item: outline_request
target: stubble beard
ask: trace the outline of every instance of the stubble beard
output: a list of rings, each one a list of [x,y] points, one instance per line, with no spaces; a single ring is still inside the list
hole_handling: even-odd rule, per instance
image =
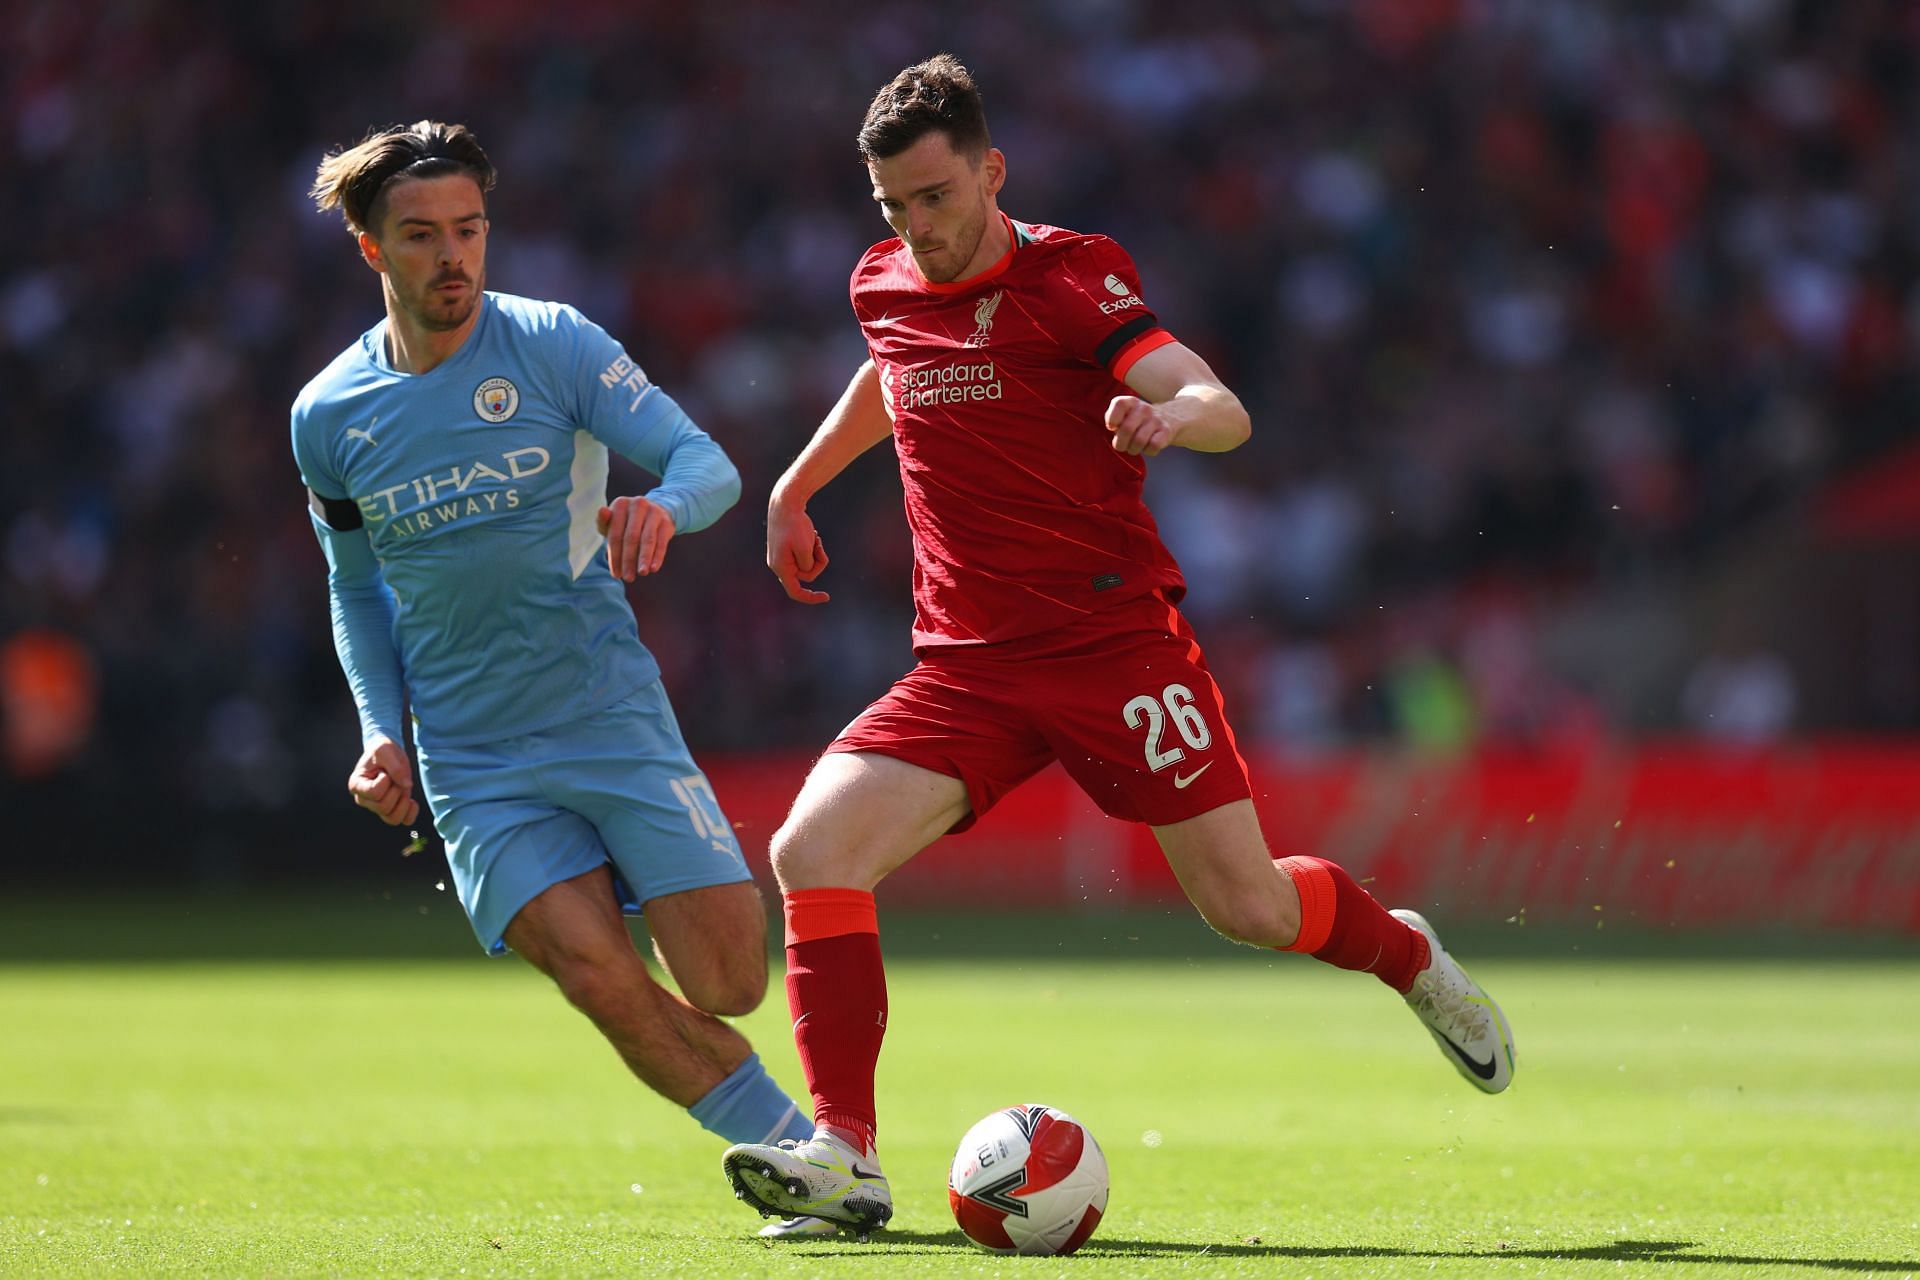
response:
[[[413,309],[413,318],[425,331],[446,332],[458,329],[470,319],[479,303],[484,289],[484,272],[480,277],[469,281],[469,287],[459,298],[446,303],[437,298],[431,285],[427,288],[419,306]]]
[[[933,283],[952,283],[973,259],[984,236],[986,221],[983,202],[972,223],[960,229],[960,237],[949,242],[948,251],[954,255],[950,260],[952,264],[939,273],[927,272],[926,278]]]

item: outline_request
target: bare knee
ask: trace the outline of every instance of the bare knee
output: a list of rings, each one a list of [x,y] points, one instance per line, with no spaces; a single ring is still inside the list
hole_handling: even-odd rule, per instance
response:
[[[1300,922],[1299,897],[1290,878],[1272,860],[1251,801],[1239,800],[1184,821],[1153,828],[1156,837],[1184,890],[1211,927],[1233,941],[1263,947],[1286,947],[1296,939]]]
[[[756,1009],[764,997],[767,983],[766,933],[767,914],[764,900],[752,882],[740,882],[689,890],[648,900],[644,906],[656,956],[688,1005],[712,1015],[737,1016]]]
[[[683,997],[697,1009],[719,1016],[742,1016],[758,1008],[765,996],[767,985],[767,965],[763,948],[716,957],[716,962],[691,973],[676,975]]]
[[[837,887],[871,888],[912,852],[889,848],[888,833],[820,822],[818,815],[804,816],[796,809],[775,833],[769,844],[770,863],[783,893],[801,889]]]
[[[623,1004],[632,1000],[637,982],[645,982],[644,971],[637,975],[638,956],[629,963],[622,958],[581,952],[563,952],[546,956],[542,966],[568,1001],[597,1023],[611,1018]]]
[[[1288,902],[1272,895],[1249,899],[1232,899],[1213,902],[1195,902],[1203,917],[1213,929],[1233,942],[1268,948],[1280,948],[1291,944],[1299,932],[1299,915],[1297,902]]]
[[[961,780],[877,753],[832,751],[817,762],[770,846],[771,861],[783,892],[815,888],[871,889],[890,873],[951,828],[969,812],[969,798]]]
[[[599,1023],[619,1013],[621,1001],[631,999],[635,985],[647,983],[644,965],[621,918],[609,870],[605,867],[551,885],[523,906],[506,927],[504,941],[513,950],[553,980],[568,1000]]]
[[[812,885],[821,862],[817,855],[815,842],[807,838],[801,825],[791,815],[772,836],[769,848],[770,862],[778,883],[783,887]]]

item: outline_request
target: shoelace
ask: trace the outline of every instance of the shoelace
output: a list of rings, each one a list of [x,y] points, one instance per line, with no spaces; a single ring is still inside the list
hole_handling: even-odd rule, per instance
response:
[[[1469,999],[1466,990],[1453,981],[1453,973],[1436,967],[1436,971],[1417,980],[1421,992],[1413,1002],[1416,1010],[1424,1015],[1437,1015],[1444,1020],[1446,1032],[1451,1038],[1473,1044],[1490,1035],[1490,1020],[1480,1006]]]
[[[793,1139],[783,1139],[775,1144],[779,1149],[791,1153],[797,1152],[799,1148],[814,1140],[810,1139],[804,1141]]]

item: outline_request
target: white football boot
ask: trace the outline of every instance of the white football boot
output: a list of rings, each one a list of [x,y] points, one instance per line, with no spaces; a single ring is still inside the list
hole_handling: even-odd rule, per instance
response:
[[[1478,1089],[1489,1094],[1502,1091],[1510,1084],[1515,1066],[1513,1035],[1499,1006],[1444,949],[1430,923],[1415,910],[1395,909],[1389,914],[1423,934],[1429,944],[1430,958],[1404,997],[1460,1074]]]
[[[739,1144],[727,1149],[722,1163],[736,1196],[767,1217],[810,1217],[846,1226],[862,1237],[886,1224],[894,1212],[889,1185],[875,1157],[859,1153],[832,1136],[821,1135],[800,1144],[788,1139],[776,1145]]]
[[[839,1232],[839,1225],[821,1218],[799,1216],[771,1222],[761,1228],[757,1234],[760,1238],[779,1239],[810,1238],[835,1235]]]

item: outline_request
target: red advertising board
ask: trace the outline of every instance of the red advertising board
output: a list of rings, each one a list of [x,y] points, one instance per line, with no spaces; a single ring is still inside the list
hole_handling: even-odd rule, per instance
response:
[[[1604,921],[1642,925],[1864,927],[1920,933],[1920,745],[1830,743],[1737,753],[1687,742],[1564,755],[1481,754],[1441,759],[1393,753],[1349,753],[1302,760],[1269,757],[1253,760],[1257,807],[1275,853],[1316,853],[1338,860],[1385,901],[1429,907],[1453,920]],[[1105,819],[1056,766],[1018,790],[965,835],[941,840],[889,879],[881,895],[890,904],[1098,908],[1177,900],[1181,893],[1147,829]],[[709,774],[755,865],[765,870],[767,845],[811,761],[801,756],[735,756],[709,760]]]

